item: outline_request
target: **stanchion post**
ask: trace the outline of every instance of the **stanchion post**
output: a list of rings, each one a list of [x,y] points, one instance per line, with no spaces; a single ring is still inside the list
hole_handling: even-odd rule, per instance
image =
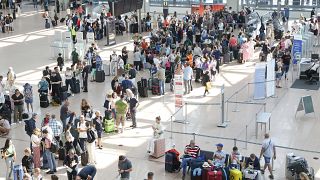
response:
[[[169,117],[171,118],[171,137],[169,138],[173,139],[173,131],[172,133],[173,129],[173,126],[172,128],[173,122],[173,116]]]
[[[245,136],[245,149],[249,148],[247,147],[248,145],[248,125],[246,125]]]
[[[239,112],[238,105],[237,97],[238,95],[238,90],[235,94],[235,103],[236,101],[235,106],[235,110],[234,108],[233,112]]]
[[[229,103],[230,102],[226,101],[226,122],[232,122],[229,120],[229,116],[228,114],[229,110],[228,112],[229,108]]]
[[[193,139],[195,142],[196,135],[197,134],[193,133]]]
[[[188,108],[188,103],[186,101],[185,106],[186,106],[185,113],[185,120],[187,123],[188,119],[188,111],[187,106]]]
[[[238,146],[237,145],[237,140],[238,139],[234,138],[234,147]]]
[[[266,112],[266,103],[264,103],[263,107],[264,105],[264,112]]]
[[[248,98],[247,96],[249,102],[250,100],[251,102],[250,98],[250,86],[249,88],[250,84],[249,82],[247,85],[248,86],[247,91]]]

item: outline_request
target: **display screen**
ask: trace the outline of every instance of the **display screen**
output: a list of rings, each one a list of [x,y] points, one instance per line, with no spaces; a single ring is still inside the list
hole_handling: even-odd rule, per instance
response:
[[[117,16],[130,12],[135,11],[142,8],[143,4],[143,0],[117,0],[113,1],[109,0],[109,6],[112,12],[112,2],[114,2],[114,11],[113,15]]]

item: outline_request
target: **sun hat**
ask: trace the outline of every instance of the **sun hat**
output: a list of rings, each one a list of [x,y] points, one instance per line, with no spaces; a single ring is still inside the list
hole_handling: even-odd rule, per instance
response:
[[[208,162],[204,162],[202,166],[203,168],[207,168],[211,167]]]

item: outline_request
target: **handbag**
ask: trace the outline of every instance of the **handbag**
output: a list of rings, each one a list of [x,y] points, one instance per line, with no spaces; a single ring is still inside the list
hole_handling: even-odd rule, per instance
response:
[[[206,89],[208,90],[212,88],[211,83],[212,82],[207,82],[206,85]]]

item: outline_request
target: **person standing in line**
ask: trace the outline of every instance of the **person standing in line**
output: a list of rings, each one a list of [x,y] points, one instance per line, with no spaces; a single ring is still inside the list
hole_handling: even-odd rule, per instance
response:
[[[53,135],[57,142],[61,141],[60,140],[60,134],[63,133],[63,126],[60,120],[59,122],[56,118],[55,114],[53,114],[52,113],[51,118],[48,125],[50,125],[48,126],[52,129]]]
[[[13,173],[13,165],[16,159],[16,155],[15,146],[13,144],[11,139],[9,138],[7,138],[5,142],[5,144],[3,148],[2,147],[2,152],[1,156],[3,160],[4,159],[6,163],[6,179],[10,179],[12,177]]]
[[[77,155],[76,155],[74,150],[72,149],[71,148],[68,152],[68,153],[63,163],[67,168],[67,174],[68,180],[74,180],[77,174],[78,167],[79,161],[79,159]]]
[[[130,99],[129,100],[129,108],[132,121],[132,125],[129,127],[136,128],[137,126],[136,117],[137,107],[139,106],[139,102],[135,97],[133,93],[130,89],[127,89],[126,92]]]
[[[274,177],[271,162],[272,157],[275,161],[276,157],[276,150],[274,142],[271,139],[269,134],[267,132],[265,135],[265,138],[262,144],[262,146],[259,158],[260,159],[262,158],[262,154],[263,155],[265,162],[264,169],[263,167],[262,173],[263,175],[267,167],[270,173],[269,177],[270,179],[274,179]]]
[[[60,69],[60,72],[62,72],[64,64],[64,58],[63,60],[62,55],[60,52],[58,55],[57,61],[57,65]]]
[[[209,71],[205,71],[205,72],[202,79],[202,83],[205,88],[204,95],[203,95],[205,98],[206,94],[209,94],[209,90],[211,87],[209,73]]]
[[[96,111],[95,113],[95,117],[92,122],[93,122],[93,126],[95,129],[97,133],[97,143],[98,149],[102,149],[103,145],[102,147],[102,142],[101,142],[103,127],[102,129],[103,125],[103,117],[101,115],[100,111]]]
[[[96,162],[95,147],[96,137],[96,133],[93,129],[89,122],[85,122],[85,125],[87,129],[87,138],[85,144],[86,149],[88,154],[88,163],[92,165],[97,164]]]
[[[39,128],[35,128],[37,129],[34,129],[32,136],[31,134],[31,139],[33,155],[34,168],[39,168],[41,167],[40,160],[40,156],[41,156],[40,152],[41,138],[40,139],[41,132]]]
[[[131,161],[126,158],[125,156],[121,155],[119,156],[118,167],[118,171],[120,175],[120,179],[123,180],[129,180],[130,178],[130,172],[132,172],[133,168],[132,170],[132,165]]]
[[[50,149],[52,145],[52,142],[53,138],[49,133],[47,129],[45,129],[42,131],[44,138],[44,143],[45,151],[44,153],[47,159],[47,160],[49,167],[50,170],[46,173],[49,174],[53,174],[58,171],[56,169],[56,164],[54,155],[51,151]]]
[[[31,107],[31,112],[33,112],[33,93],[32,86],[28,83],[27,83],[23,86],[24,88],[24,89],[23,93],[25,97],[25,102],[27,106],[27,110],[29,114],[30,113],[30,109]]]
[[[290,53],[290,51],[286,51],[286,53],[282,56],[283,68],[284,69],[282,69],[285,76],[285,80],[288,80],[288,75],[287,75],[289,71],[291,60],[292,59]]]
[[[23,94],[20,93],[19,89],[16,89],[14,94],[11,96],[12,100],[14,103],[14,123],[21,123],[22,121],[22,114],[24,110],[24,98]]]
[[[156,74],[157,79],[158,78],[160,86],[160,94],[163,95],[165,94],[165,78],[166,80],[165,74],[165,70],[159,63],[158,68],[158,70]]]
[[[122,50],[122,58],[125,66],[127,63],[128,57],[128,53],[127,48],[125,45]]]
[[[70,102],[67,99],[61,107],[60,110],[60,119],[62,123],[63,129],[67,128],[66,127],[67,122],[66,121],[69,116],[70,116],[71,112],[69,109]]]
[[[61,98],[60,91],[61,86],[62,82],[62,79],[60,74],[59,71],[58,67],[55,67],[53,72],[51,73],[50,80],[52,87],[52,97],[57,97]]]
[[[84,62],[83,61],[83,65],[84,67],[82,72],[83,86],[83,92],[88,92],[88,79],[90,71],[90,66],[86,64],[88,63]]]
[[[185,92],[184,94],[189,94],[191,90],[191,82],[193,74],[193,71],[189,64],[190,63],[186,63],[185,68],[183,70],[183,77]]]
[[[116,131],[122,133],[123,133],[125,125],[126,115],[126,114],[128,110],[128,105],[125,101],[124,99],[124,95],[121,95],[119,100],[117,100],[115,104],[116,116]],[[119,131],[119,126],[121,122],[122,126],[121,131]]]
[[[87,132],[88,128],[87,128],[84,115],[81,115],[80,117],[80,121],[77,125],[77,127],[79,134],[79,144],[81,148],[81,149],[84,153],[86,151],[85,144],[87,137]]]

